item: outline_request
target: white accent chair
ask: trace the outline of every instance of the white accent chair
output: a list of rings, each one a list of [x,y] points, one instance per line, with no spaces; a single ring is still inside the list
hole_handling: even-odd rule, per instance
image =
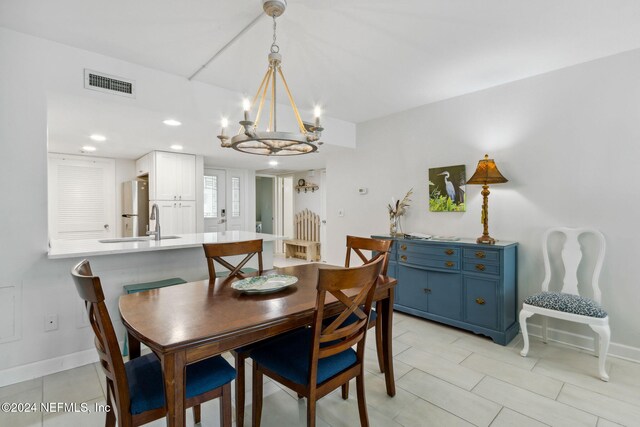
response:
[[[546,231],[543,236],[543,253],[545,272],[545,277],[542,286],[542,293],[526,298],[519,316],[519,320],[524,342],[524,346],[521,355],[525,358],[529,350],[529,339],[526,322],[528,318],[535,314],[544,316],[542,320],[542,341],[547,343],[547,317],[551,317],[586,324],[597,333],[595,341],[595,350],[599,358],[599,376],[604,381],[608,381],[609,377],[606,372],[605,365],[610,339],[609,317],[600,306],[601,294],[598,282],[604,258],[605,248],[605,238],[599,231],[589,228],[576,228],[556,227]],[[579,279],[578,271],[584,252],[579,238],[590,233],[597,241],[597,250],[590,284],[593,290],[593,295],[591,299],[580,296],[578,284]],[[561,257],[552,260],[564,263],[564,277],[561,293],[549,292],[549,286],[551,279],[551,259],[549,253],[549,242],[550,236],[555,233],[561,233],[566,237],[561,250]]]

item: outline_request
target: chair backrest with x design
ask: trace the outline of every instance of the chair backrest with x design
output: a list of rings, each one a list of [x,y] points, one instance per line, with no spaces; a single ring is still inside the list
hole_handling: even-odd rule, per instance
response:
[[[316,384],[318,360],[338,354],[357,344],[357,363],[363,363],[365,336],[367,331],[376,282],[380,274],[384,259],[380,258],[370,263],[359,267],[339,269],[319,269],[316,306],[314,315],[313,328],[312,356],[310,360],[310,384]],[[329,295],[333,296],[344,308],[336,318],[328,325],[323,325],[324,311],[326,300]],[[351,299],[344,291],[359,287],[357,295]],[[359,319],[355,322],[344,325],[344,320],[353,314]]]
[[[384,260],[382,266],[381,275],[387,275],[389,253],[393,240],[386,240],[358,237],[348,235],[346,239],[347,253],[346,251],[345,267],[350,267],[351,257],[352,250],[359,257],[363,264],[367,264],[373,262],[379,258],[383,258]],[[368,258],[363,254],[362,250],[372,251],[372,257]]]
[[[203,246],[208,266],[210,280],[215,280],[216,276],[215,265],[214,261],[221,265],[229,270],[229,278],[236,276],[243,278],[245,277],[241,270],[253,256],[257,254],[258,260],[258,274],[262,274],[263,270],[263,260],[262,256],[263,246],[263,239],[226,243],[203,244]],[[222,257],[236,256],[246,254],[246,256],[241,262],[234,266]]]
[[[85,303],[89,318],[90,324],[95,334],[95,344],[99,357],[101,366],[107,378],[109,390],[115,398],[118,412],[128,414],[130,402],[127,381],[124,364],[113,325],[106,306],[104,294],[101,285],[100,278],[92,274],[89,261],[85,259],[79,263],[72,269],[71,274],[76,286],[78,293]]]

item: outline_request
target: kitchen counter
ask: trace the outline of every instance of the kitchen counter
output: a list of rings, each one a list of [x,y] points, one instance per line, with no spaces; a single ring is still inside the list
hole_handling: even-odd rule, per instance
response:
[[[243,231],[228,231],[224,232],[199,233],[176,235],[180,238],[157,241],[153,240],[145,241],[103,243],[96,239],[72,240],[51,240],[48,255],[49,259],[73,258],[91,256],[171,250],[199,247],[205,243],[225,243],[261,239],[265,242],[269,242],[286,239],[288,237],[275,235]]]

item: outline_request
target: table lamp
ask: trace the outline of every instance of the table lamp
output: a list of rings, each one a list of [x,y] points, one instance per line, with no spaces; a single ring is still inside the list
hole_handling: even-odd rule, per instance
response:
[[[471,178],[467,182],[467,184],[475,184],[483,186],[482,192],[483,200],[481,220],[483,227],[483,235],[477,239],[477,243],[490,244],[494,244],[496,240],[489,236],[488,227],[488,197],[490,193],[488,184],[506,183],[508,181],[499,171],[493,159],[489,159],[486,153],[484,159],[479,161],[476,170]]]

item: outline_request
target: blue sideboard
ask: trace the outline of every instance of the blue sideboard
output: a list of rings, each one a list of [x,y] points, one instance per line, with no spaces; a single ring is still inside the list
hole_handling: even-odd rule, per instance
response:
[[[498,242],[494,245],[478,244],[472,238],[455,241],[412,240],[387,236],[371,237],[394,240],[390,256],[388,274],[399,281],[395,291],[394,309],[403,312],[464,329],[490,337],[497,343],[505,345],[515,337],[520,329],[517,320],[517,242]]]

